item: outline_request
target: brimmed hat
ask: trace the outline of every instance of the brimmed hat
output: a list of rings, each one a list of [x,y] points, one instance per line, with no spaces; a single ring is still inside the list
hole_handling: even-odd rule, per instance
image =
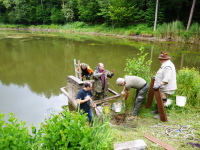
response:
[[[158,58],[164,60],[170,59],[172,57],[168,56],[168,53],[166,52],[161,52]]]
[[[124,82],[124,79],[122,78],[118,78],[116,81],[116,83],[118,86],[121,85],[122,82]]]

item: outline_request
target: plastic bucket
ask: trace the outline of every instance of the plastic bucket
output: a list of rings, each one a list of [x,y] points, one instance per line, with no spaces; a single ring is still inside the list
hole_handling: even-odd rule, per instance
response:
[[[102,104],[104,114],[105,113],[106,114],[111,112],[110,106],[111,108],[111,103],[107,102],[106,102]]]
[[[103,109],[102,106],[97,106],[95,109],[97,117],[98,116],[100,116],[102,112]]]
[[[177,94],[176,99],[176,105],[181,106],[181,107],[185,106],[186,102],[186,96],[178,96]]]
[[[121,112],[122,107],[122,103],[120,102],[115,102],[114,104],[113,102],[115,112]]]

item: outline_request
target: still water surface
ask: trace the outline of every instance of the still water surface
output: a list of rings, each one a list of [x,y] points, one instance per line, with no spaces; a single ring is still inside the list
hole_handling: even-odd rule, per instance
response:
[[[60,88],[66,85],[66,76],[70,75],[74,75],[74,71],[73,60],[75,59],[88,64],[94,69],[97,65],[100,62],[104,63],[106,69],[110,70],[115,69],[115,76],[110,80],[110,87],[118,92],[122,91],[122,87],[117,87],[115,83],[116,79],[125,75],[124,71],[126,59],[129,58],[137,57],[138,50],[141,46],[145,46],[145,52],[148,52],[148,59],[152,59],[151,71],[155,72],[160,66],[159,62],[157,58],[161,51],[167,51],[172,56],[172,60],[175,64],[177,71],[183,67],[195,67],[199,70],[200,58],[200,45],[192,45],[171,43],[149,42],[142,42],[125,39],[122,39],[110,37],[86,35],[57,33],[39,33],[4,31],[0,31],[0,109],[2,113],[8,113],[13,112],[18,118],[20,120],[26,121],[28,124],[41,122],[52,113],[57,113],[62,110],[61,106],[67,104],[67,98],[61,93]]]

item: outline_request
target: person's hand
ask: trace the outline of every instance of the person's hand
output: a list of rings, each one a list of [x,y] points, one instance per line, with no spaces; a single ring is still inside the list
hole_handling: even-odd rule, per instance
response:
[[[94,103],[92,103],[92,107],[95,108],[96,108],[96,104]]]
[[[114,74],[115,70],[113,70],[112,69],[111,74]]]
[[[122,90],[121,95],[123,95],[124,97],[125,93],[124,90],[123,92]]]
[[[161,86],[161,84],[158,84],[154,86],[153,88],[156,92]]]
[[[124,98],[121,99],[124,101],[126,101],[126,99]]]
[[[90,96],[86,96],[85,99],[85,100],[89,101],[87,100],[91,100]]]

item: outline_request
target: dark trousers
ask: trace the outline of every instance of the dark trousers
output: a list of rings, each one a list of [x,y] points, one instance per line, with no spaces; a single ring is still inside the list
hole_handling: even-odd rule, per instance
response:
[[[133,116],[137,116],[139,110],[141,105],[145,98],[148,90],[148,84],[146,84],[143,88],[139,89],[137,89],[136,94],[134,98],[133,114]]]

